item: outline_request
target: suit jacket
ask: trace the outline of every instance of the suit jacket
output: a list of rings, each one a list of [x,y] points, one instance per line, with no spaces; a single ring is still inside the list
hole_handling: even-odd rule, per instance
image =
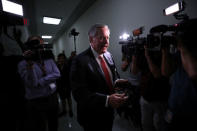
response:
[[[99,121],[100,125],[107,124],[112,124],[113,118],[113,110],[111,107],[107,107],[105,106],[107,97],[107,95],[110,95],[110,91],[106,81],[103,73],[99,66],[99,65],[96,60],[90,47],[88,49],[77,56],[74,59],[72,63],[70,75],[71,84],[73,96],[77,103],[77,114],[79,123],[83,125],[84,124],[94,124]],[[105,60],[109,67],[112,73],[113,78],[114,82],[119,76],[117,71],[112,57],[110,53],[106,52],[104,55]]]

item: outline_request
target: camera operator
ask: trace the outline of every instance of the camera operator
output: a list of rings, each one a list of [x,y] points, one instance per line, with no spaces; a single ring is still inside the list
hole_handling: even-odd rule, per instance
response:
[[[197,55],[196,51],[197,47],[196,42],[197,33],[196,35],[197,27],[197,19],[192,19],[183,23],[183,30],[179,32],[176,34],[177,40],[178,56],[179,62],[175,67],[175,62],[171,60],[171,58],[168,53],[166,49],[162,51],[165,64],[162,70],[162,72],[165,76],[169,76],[172,75],[172,87],[169,98],[169,108],[168,121],[170,124],[170,131],[173,130],[180,130],[178,129],[187,130],[197,130],[196,124],[197,116]]]
[[[130,52],[131,51],[127,52],[122,51],[123,56],[122,57],[122,63],[121,67],[122,71],[127,71],[128,68],[129,70],[129,76],[128,80],[130,84],[129,87],[129,89],[127,89],[130,97],[129,98],[127,103],[121,108],[119,112],[124,112],[124,114],[126,118],[130,118],[132,122],[136,128],[142,128],[141,121],[141,113],[139,99],[140,101],[140,89],[139,85],[141,76],[140,67],[139,69],[140,64],[139,62],[143,59],[142,55],[138,55],[142,52],[139,50],[134,53]]]
[[[54,61],[52,52],[50,51],[45,51],[42,45],[43,43],[43,39],[39,36],[31,36],[26,43],[27,49],[24,53],[24,55],[25,59],[21,61],[18,65],[18,71],[25,87],[26,108],[27,116],[25,128],[25,130],[32,131],[43,131],[50,130],[57,131],[58,121],[58,103],[56,91],[56,80],[60,77],[60,73]]]
[[[139,81],[140,92],[141,98],[140,97],[141,113],[141,120],[143,131],[150,131],[155,130],[160,131],[164,129],[165,124],[164,117],[167,104],[167,101],[170,87],[169,84],[169,79],[161,75],[161,63],[162,65],[161,59],[161,55],[160,51],[149,51],[149,50],[146,45],[145,47],[144,45],[144,52],[139,53],[140,57],[133,56],[132,62],[133,62],[132,66],[131,71],[134,75],[140,72],[141,74]],[[138,62],[137,66],[134,64]]]
[[[140,93],[139,82],[141,74],[141,73],[138,69],[139,64],[139,60],[137,61],[136,62],[136,57],[140,58],[140,55],[134,54],[136,55],[132,55],[131,51],[130,53],[122,51],[122,63],[121,67],[122,71],[126,72],[128,68],[129,70],[129,76],[128,80],[129,84],[125,89],[129,97],[128,100],[128,102],[124,104],[121,108],[118,109],[118,113],[121,115],[123,112],[125,118],[131,120],[133,124],[136,128],[141,128],[141,114],[139,101],[140,99]],[[135,71],[133,72],[131,71],[135,69]]]
[[[141,72],[139,72],[137,67],[139,63],[135,60],[137,55],[132,55],[132,53],[130,57],[127,57],[123,52],[122,61],[121,70],[125,72],[129,67],[130,75],[130,77],[128,79],[130,83],[133,83],[131,84],[137,86],[139,85],[140,73]],[[134,72],[131,72],[131,69],[132,71],[134,67],[135,68]],[[138,57],[140,57],[139,54]]]

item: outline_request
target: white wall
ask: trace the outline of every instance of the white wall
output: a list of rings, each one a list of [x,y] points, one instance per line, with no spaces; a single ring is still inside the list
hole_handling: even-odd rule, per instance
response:
[[[113,55],[119,72],[122,77],[125,78],[128,76],[128,72],[123,72],[120,70],[121,60],[121,45],[118,45],[119,37],[123,32],[127,32],[131,34],[133,30],[140,27],[140,26],[144,26],[145,28],[144,34],[141,36],[146,36],[149,31],[151,27],[162,24],[173,24],[179,22],[172,16],[163,16],[163,9],[177,2],[177,0],[97,0],[77,21],[76,23],[73,23],[73,25],[59,40],[54,43],[54,51],[55,55],[56,55],[64,50],[67,56],[69,56],[70,52],[74,50],[73,37],[69,37],[69,32],[72,28],[76,28],[76,31],[80,32],[76,42],[77,46],[77,53],[80,53],[87,48],[89,45],[87,33],[91,25],[98,23],[103,23],[108,25],[111,31],[110,42],[110,46],[108,49]],[[185,12],[192,18],[197,18],[197,0],[185,0],[187,6]]]

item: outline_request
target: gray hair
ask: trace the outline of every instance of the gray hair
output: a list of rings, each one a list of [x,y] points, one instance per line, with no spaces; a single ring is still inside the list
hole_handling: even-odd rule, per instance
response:
[[[108,29],[110,33],[110,30],[108,26],[109,25],[101,24],[95,24],[93,25],[92,25],[88,32],[88,36],[90,37],[90,36],[94,37],[96,35],[97,29],[98,28],[106,28],[104,27],[108,28]]]

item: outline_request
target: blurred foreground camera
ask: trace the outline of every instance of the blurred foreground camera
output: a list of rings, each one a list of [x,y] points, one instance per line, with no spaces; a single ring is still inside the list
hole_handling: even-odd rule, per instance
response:
[[[174,53],[176,52],[175,48],[177,47],[177,39],[176,37],[178,33],[183,32],[186,30],[187,30],[188,25],[185,24],[189,22],[187,21],[190,21],[188,16],[185,14],[181,14],[181,13],[185,8],[185,2],[181,1],[183,2],[178,2],[171,6],[163,10],[164,14],[164,15],[168,15],[172,14],[174,15],[176,19],[183,20],[177,24],[171,25],[158,25],[151,28],[148,35],[145,37],[141,37],[139,36],[143,33],[144,27],[141,27],[137,29],[133,30],[133,36],[131,37],[130,35],[126,34],[120,37],[119,45],[120,43],[122,46],[122,53],[129,58],[131,58],[132,55],[137,55],[142,53],[140,52],[144,52],[144,46],[146,46],[147,47],[149,51],[159,51],[163,48],[167,48],[172,52],[170,53]]]
[[[184,9],[185,4],[183,3],[185,2],[179,2],[169,7],[164,10],[165,15],[169,15],[172,14],[174,15],[176,19],[178,19],[182,20],[182,21],[176,24],[170,25],[159,25],[155,26],[150,29],[148,34],[144,37],[140,37],[140,36],[143,32],[144,27],[141,27],[133,31],[133,37],[128,34],[123,34],[120,38],[119,44],[122,46],[122,52],[123,56],[125,56],[129,59],[128,64],[133,59],[131,59],[133,55],[137,55],[137,57],[133,57],[133,58],[137,58],[138,61],[135,63],[140,62],[140,64],[135,64],[140,68],[138,69],[143,69],[145,72],[147,67],[147,61],[145,57],[145,53],[144,46],[146,46],[148,51],[149,55],[156,66],[157,65],[161,66],[161,58],[162,54],[161,49],[164,48],[168,50],[172,55],[175,59],[174,60],[178,60],[176,56],[177,56],[177,54],[173,54],[177,52],[177,45],[182,44],[180,45],[185,47],[192,55],[193,56],[197,57],[196,49],[197,45],[197,44],[193,43],[196,40],[195,35],[196,37],[197,25],[197,19],[189,19],[189,17],[185,14],[180,14]],[[141,126],[141,115],[139,103],[140,94],[137,94],[141,91],[136,90],[140,88],[132,85],[117,85],[118,88],[117,93],[126,93],[126,95],[130,96],[128,102],[124,104],[121,108],[118,109],[118,113],[124,113],[126,118],[131,119],[134,124],[135,122],[137,126]]]
[[[171,26],[160,25],[152,28],[151,27],[150,33],[145,37],[141,37],[139,36],[140,34],[137,35],[137,37],[128,37],[127,39],[119,41],[119,45],[120,43],[122,46],[122,53],[126,55],[127,56],[137,55],[144,51],[144,46],[146,46],[147,47],[149,51],[158,51],[162,48],[170,48],[171,46],[176,47],[176,43],[177,44],[175,36],[173,36],[173,32],[174,34],[176,30],[178,30],[176,26],[173,25]],[[170,35],[165,35],[166,31],[167,33],[168,31],[172,31],[172,34]],[[141,28],[137,29],[135,30],[140,30]],[[140,32],[142,32],[141,30]]]

